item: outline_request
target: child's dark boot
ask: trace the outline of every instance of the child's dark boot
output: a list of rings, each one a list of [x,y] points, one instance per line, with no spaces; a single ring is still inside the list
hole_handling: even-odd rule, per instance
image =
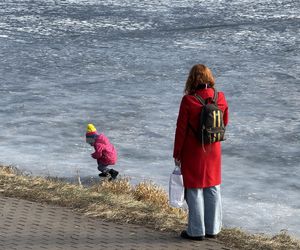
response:
[[[106,172],[101,172],[99,175],[99,177],[107,177],[108,175],[108,173]]]
[[[111,169],[110,168],[109,173],[111,176],[112,181],[113,180],[116,179],[116,178],[119,173],[119,172],[113,169]]]

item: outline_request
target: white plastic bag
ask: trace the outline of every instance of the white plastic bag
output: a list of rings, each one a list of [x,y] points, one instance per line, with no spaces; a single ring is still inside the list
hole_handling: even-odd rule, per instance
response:
[[[179,208],[183,207],[184,203],[184,191],[183,180],[180,168],[176,166],[174,170],[170,176],[169,187],[169,202],[170,206]]]

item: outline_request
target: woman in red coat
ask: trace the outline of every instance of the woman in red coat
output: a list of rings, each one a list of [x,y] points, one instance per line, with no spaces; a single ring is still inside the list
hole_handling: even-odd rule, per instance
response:
[[[186,194],[185,197],[189,208],[188,229],[181,232],[181,237],[196,240],[203,240],[205,236],[214,238],[220,232],[222,224],[221,196],[220,192],[221,176],[221,143],[217,142],[210,144],[202,145],[197,138],[193,130],[197,129],[200,115],[203,106],[194,95],[196,94],[206,100],[210,98],[213,99],[215,88],[215,83],[214,78],[209,68],[202,64],[198,64],[193,66],[186,81],[185,94],[182,99],[178,116],[173,155],[176,165],[181,167]],[[223,118],[225,127],[228,122],[228,106],[223,92],[218,92],[217,105],[223,112]]]

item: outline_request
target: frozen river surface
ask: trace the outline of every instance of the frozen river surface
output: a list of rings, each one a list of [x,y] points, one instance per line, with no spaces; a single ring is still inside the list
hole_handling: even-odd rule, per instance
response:
[[[36,175],[46,175],[72,177],[78,170],[81,176],[97,176],[96,165],[90,156],[91,148],[85,143],[84,138],[86,124],[91,122],[108,136],[118,149],[119,159],[116,169],[136,182],[148,178],[167,189],[169,175],[173,167],[172,152],[175,127],[179,105],[189,69],[196,63],[203,63],[212,68],[217,80],[217,88],[225,92],[230,106],[230,124],[228,128],[228,140],[223,143],[223,185],[224,225],[228,227],[239,227],[256,232],[276,233],[283,229],[300,237],[300,147],[299,143],[300,125],[299,35],[300,31],[299,1],[294,0],[172,1],[121,0],[111,1],[83,0],[48,1],[40,0],[8,0],[0,2],[0,163],[13,164]]]

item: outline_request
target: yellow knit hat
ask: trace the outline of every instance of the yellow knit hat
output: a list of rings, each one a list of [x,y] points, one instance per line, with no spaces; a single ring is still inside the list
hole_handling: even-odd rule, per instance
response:
[[[87,125],[86,136],[86,142],[90,144],[95,142],[96,139],[99,135],[94,125],[93,124],[89,124]]]
[[[95,127],[93,124],[88,124],[87,127],[86,133],[97,132],[97,131]]]

